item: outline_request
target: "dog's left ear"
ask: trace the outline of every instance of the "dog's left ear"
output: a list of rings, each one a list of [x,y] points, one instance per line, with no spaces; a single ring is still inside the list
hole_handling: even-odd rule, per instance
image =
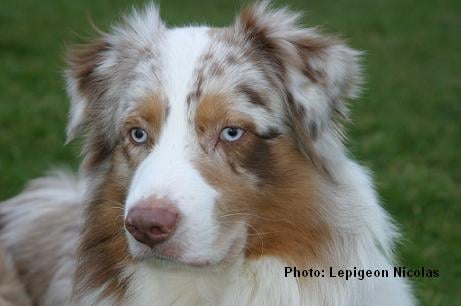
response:
[[[275,65],[274,71],[282,81],[286,91],[287,109],[290,123],[295,130],[296,134],[303,133],[299,137],[307,137],[311,140],[315,140],[324,130],[337,124],[337,117],[344,117],[348,114],[345,99],[357,97],[360,80],[360,66],[358,62],[360,52],[347,47],[341,40],[320,35],[315,29],[299,27],[298,22],[301,16],[284,8],[275,10],[270,9],[267,2],[259,2],[243,10],[236,22],[234,27],[247,41],[264,54],[264,57]]]

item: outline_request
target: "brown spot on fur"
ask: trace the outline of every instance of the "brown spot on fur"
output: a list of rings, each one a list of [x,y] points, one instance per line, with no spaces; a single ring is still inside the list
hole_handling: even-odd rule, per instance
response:
[[[260,106],[267,106],[267,104],[265,100],[258,91],[255,90],[249,86],[244,84],[240,84],[237,89],[239,92],[247,96],[250,102]]]
[[[199,131],[202,133],[207,131],[209,127],[214,127],[217,123],[221,123],[225,120],[227,113],[227,107],[224,101],[226,98],[221,95],[216,95],[208,94],[203,97],[198,105],[196,114],[196,125]]]
[[[169,106],[165,104],[165,99],[159,94],[153,94],[148,96],[141,100],[139,106],[136,112],[135,116],[144,120],[147,125],[145,126],[139,126],[148,129],[149,134],[155,138],[156,140],[160,135],[161,128],[165,121],[168,114],[167,113],[169,110]],[[134,122],[130,122],[130,120],[136,120],[133,117],[127,120],[128,124],[135,124]]]
[[[114,166],[118,161],[113,161],[113,166],[101,186],[87,206],[85,221],[83,228],[79,250],[79,260],[76,274],[77,292],[82,293],[99,289],[106,286],[100,298],[109,297],[121,299],[127,288],[129,281],[129,277],[123,277],[123,268],[132,261],[129,256],[127,243],[124,231],[123,208],[123,204],[126,196],[127,180],[126,173],[122,173]],[[117,158],[116,154],[113,158]]]
[[[132,170],[138,166],[159,139],[163,125],[168,115],[169,110],[169,106],[165,105],[165,101],[160,94],[152,94],[141,100],[137,109],[126,119],[124,128],[122,132],[123,141],[120,142],[120,146],[116,149],[114,154],[122,154],[125,160],[121,162],[125,162],[128,163]],[[143,128],[148,134],[148,139],[146,143],[141,145],[137,144],[132,141],[130,133],[133,128]]]
[[[274,173],[271,168],[274,157],[272,154],[271,147],[270,143],[266,140],[258,137],[251,137],[253,138],[250,144],[245,147],[245,150],[240,150],[239,153],[240,163],[243,168],[257,177],[259,185],[268,183],[272,183],[274,179]]]
[[[195,121],[197,129],[201,134],[215,134],[225,127],[230,125],[242,127],[248,131],[254,131],[256,126],[243,114],[236,110],[231,110],[230,107],[229,97],[222,94],[214,94],[210,93],[203,96],[200,100],[197,108]]]

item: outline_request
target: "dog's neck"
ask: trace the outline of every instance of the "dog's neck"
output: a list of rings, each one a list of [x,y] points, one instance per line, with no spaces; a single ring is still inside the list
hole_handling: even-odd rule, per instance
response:
[[[96,300],[98,305],[150,305],[153,301],[160,306],[175,305],[179,306],[204,305],[221,305],[225,306],[246,305],[298,305],[301,292],[296,278],[283,276],[286,264],[275,257],[265,257],[255,260],[249,260],[242,257],[232,264],[223,267],[201,268],[186,268],[165,266],[146,262],[133,264],[126,268],[125,272],[129,279],[129,285],[122,297],[118,298],[111,297],[101,298],[100,294],[104,291],[103,287],[73,301],[73,305],[86,305],[94,304]]]
[[[150,301],[157,301],[159,305],[255,305],[296,305],[299,294],[297,279],[284,277],[284,269],[286,265],[281,261],[272,257],[267,257],[256,260],[249,260],[241,258],[231,265],[224,267],[206,268],[205,270],[183,269],[172,272],[168,267],[164,268],[147,264],[136,264],[126,271],[133,274],[127,293],[131,305],[148,305]],[[274,304],[275,297],[281,301]]]

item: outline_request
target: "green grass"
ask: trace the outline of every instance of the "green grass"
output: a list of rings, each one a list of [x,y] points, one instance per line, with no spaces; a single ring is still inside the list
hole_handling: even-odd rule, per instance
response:
[[[334,1],[287,1],[291,7],[306,11],[305,23],[309,25],[322,25],[328,32],[341,33],[353,47],[367,51],[365,58],[367,82],[363,96],[353,104],[352,124],[348,126],[349,144],[354,156],[373,170],[379,191],[385,206],[401,224],[405,239],[399,250],[401,262],[406,266],[439,269],[441,276],[436,279],[414,279],[416,293],[422,305],[461,305],[460,285],[461,269],[461,119],[461,1],[455,0],[430,1],[386,0],[342,0]],[[48,0],[3,0],[0,4],[0,198],[6,198],[18,192],[28,180],[40,175],[53,165],[66,164],[75,168],[78,163],[78,145],[64,146],[64,130],[68,106],[61,74],[63,66],[62,56],[67,43],[79,41],[77,33],[87,36],[93,32],[88,20],[92,19],[101,29],[107,29],[110,22],[116,20],[120,12],[126,12],[134,2],[101,0],[68,1]],[[163,0],[161,4],[163,17],[170,24],[204,22],[224,26],[231,21],[241,2],[227,1]]]

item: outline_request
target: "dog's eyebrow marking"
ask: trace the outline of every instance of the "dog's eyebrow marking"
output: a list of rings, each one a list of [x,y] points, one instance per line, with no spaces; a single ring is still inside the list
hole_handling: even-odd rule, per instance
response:
[[[240,84],[237,89],[240,94],[246,95],[251,103],[262,106],[267,106],[267,104],[265,100],[256,90],[245,84]]]

